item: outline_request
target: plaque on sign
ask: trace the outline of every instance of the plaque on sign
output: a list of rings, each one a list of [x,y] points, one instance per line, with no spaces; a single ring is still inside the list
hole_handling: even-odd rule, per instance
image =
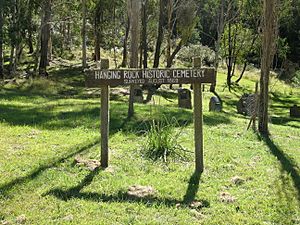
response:
[[[86,83],[87,87],[99,87],[99,85],[136,85],[159,84],[179,84],[202,83],[216,83],[216,73],[214,68],[196,68],[194,69],[149,69],[141,70],[143,69],[121,70],[104,70],[98,69],[89,71],[86,77]]]

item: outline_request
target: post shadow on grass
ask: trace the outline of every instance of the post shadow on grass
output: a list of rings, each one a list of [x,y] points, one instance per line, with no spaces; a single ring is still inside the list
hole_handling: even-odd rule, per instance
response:
[[[288,155],[286,155],[280,147],[276,145],[270,137],[269,135],[265,136],[262,136],[258,135],[259,140],[263,140],[266,144],[270,151],[277,159],[280,163],[283,170],[290,175],[294,184],[295,190],[296,188],[298,202],[300,203],[300,177],[299,172],[294,168],[298,166],[297,165]]]
[[[183,201],[184,203],[188,204],[195,200],[197,192],[198,192],[200,183],[200,180],[202,173],[199,173],[195,171],[190,178],[188,185],[188,187],[184,196]],[[203,202],[202,200],[202,203],[210,205],[209,204],[209,202]]]
[[[108,195],[95,192],[81,192],[82,189],[87,186],[90,185],[94,177],[99,174],[100,169],[91,172],[77,185],[69,189],[65,190],[59,189],[55,189],[51,190],[42,196],[51,195],[63,201],[68,201],[68,200],[76,198],[81,200],[97,202],[109,202],[107,203],[117,202],[142,203],[151,208],[154,205],[164,205],[168,207],[174,207],[178,205],[181,207],[189,207],[191,202],[194,200],[199,187],[200,175],[193,174],[190,179],[189,183],[188,188],[184,197],[183,201],[175,199],[167,198],[161,198],[153,196],[141,197],[136,197],[128,195],[126,191],[121,190],[114,194]],[[209,201],[205,200],[199,200],[202,204],[200,208],[206,207],[210,207]]]
[[[41,173],[48,169],[52,168],[74,156],[87,150],[98,144],[100,141],[97,140],[84,146],[80,148],[75,151],[71,151],[71,153],[67,154],[67,155],[57,159],[50,161],[49,162],[45,164],[40,166],[29,173],[29,174],[22,177],[17,178],[1,186],[0,187],[0,193],[3,194],[7,193],[9,190],[15,186],[20,185],[28,181],[33,180],[38,177]],[[65,152],[69,152],[68,150]]]

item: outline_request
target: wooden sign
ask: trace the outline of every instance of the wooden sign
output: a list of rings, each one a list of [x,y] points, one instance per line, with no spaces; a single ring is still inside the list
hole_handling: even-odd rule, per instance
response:
[[[160,84],[194,84],[194,130],[195,152],[195,167],[197,173],[202,173],[204,168],[203,149],[203,124],[202,93],[202,89],[201,87],[202,83],[210,83],[215,85],[216,81],[216,72],[214,68],[201,68],[201,58],[194,58],[194,67],[190,69],[149,69],[145,70],[139,69],[127,70],[108,70],[109,66],[109,61],[104,59],[101,60],[101,69],[87,71],[86,78],[86,86],[91,88],[101,87],[101,162],[101,166],[104,168],[108,167],[109,151],[108,145],[109,139],[109,86],[126,85]]]
[[[101,85],[110,85],[114,86],[121,85],[133,85],[156,84],[179,84],[202,83],[216,83],[216,73],[214,68],[196,68],[194,69],[149,69],[143,70],[139,69],[129,70],[103,70],[99,69],[90,71],[87,73],[86,80],[86,86],[91,88],[94,87],[98,87]]]

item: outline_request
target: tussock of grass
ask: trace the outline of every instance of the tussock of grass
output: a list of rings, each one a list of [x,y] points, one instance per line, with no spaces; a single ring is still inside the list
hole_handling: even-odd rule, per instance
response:
[[[182,128],[176,130],[176,127],[179,127],[178,121],[174,117],[170,119],[165,118],[160,121],[151,120],[153,121],[149,124],[149,128],[146,134],[146,144],[142,147],[142,151],[143,155],[155,161],[162,160],[166,163],[168,158],[175,159],[187,160],[186,159],[187,150],[178,142],[178,138],[182,135]]]

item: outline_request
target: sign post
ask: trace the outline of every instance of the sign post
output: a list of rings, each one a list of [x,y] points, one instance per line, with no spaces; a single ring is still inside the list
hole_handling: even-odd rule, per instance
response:
[[[108,166],[108,150],[109,130],[109,86],[107,85],[101,85],[101,113],[100,111],[101,119],[101,164],[102,168],[107,168]],[[101,70],[108,69],[109,67],[109,60],[105,59],[104,59],[102,60],[101,61]]]
[[[99,69],[89,71],[86,76],[86,86],[92,88],[101,87],[101,166],[104,168],[108,167],[108,150],[109,128],[109,86],[126,85],[161,84],[194,84],[194,117],[195,159],[196,173],[202,173],[204,168],[203,157],[203,125],[202,92],[202,84],[205,83],[216,84],[216,72],[214,68],[201,68],[201,58],[194,58],[194,68],[182,69],[133,69],[109,70],[109,61],[102,59],[101,62],[101,68]]]
[[[195,164],[196,172],[198,173],[202,173],[204,169],[203,150],[203,115],[202,94],[202,87],[201,83],[194,83],[194,127],[195,157]],[[194,62],[194,68],[201,68],[201,59],[199,58],[195,58],[193,64]]]

